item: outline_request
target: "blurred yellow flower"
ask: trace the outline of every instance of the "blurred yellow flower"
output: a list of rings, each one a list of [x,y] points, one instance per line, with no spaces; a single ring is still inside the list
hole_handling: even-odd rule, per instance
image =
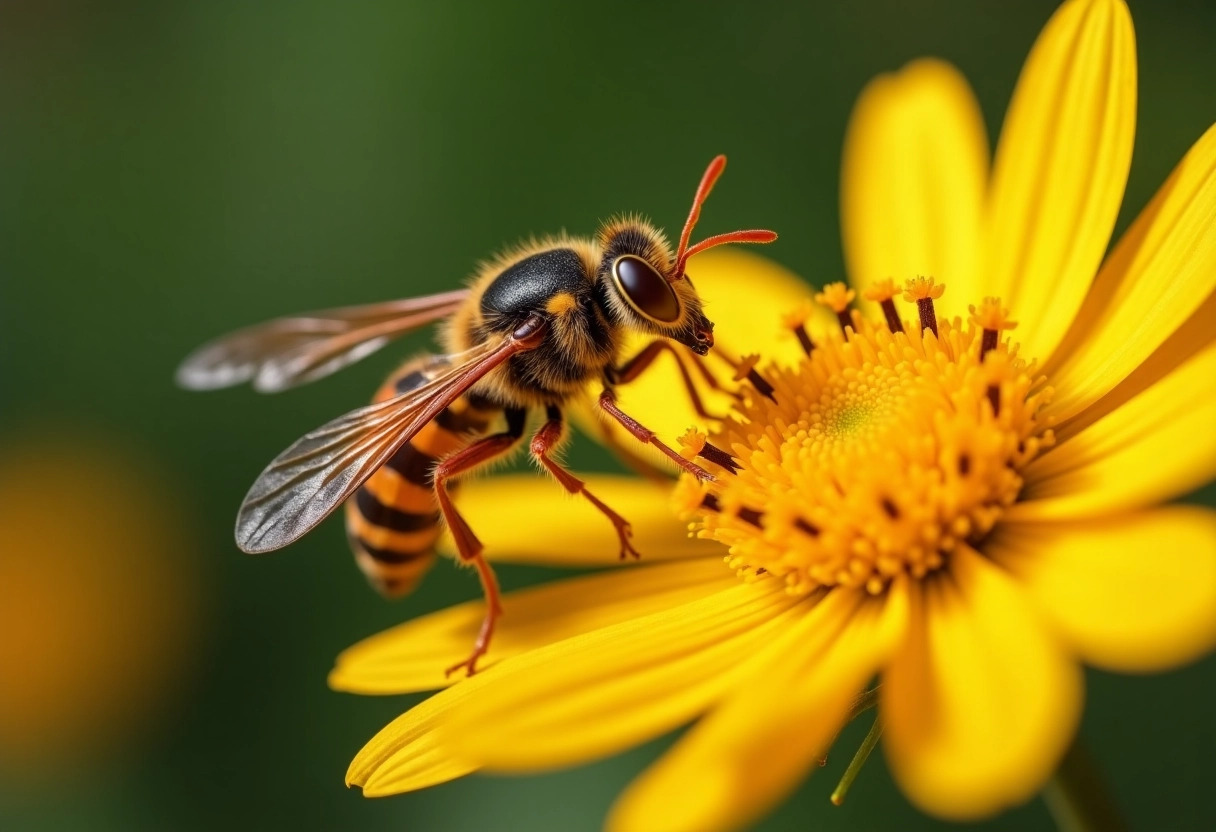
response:
[[[199,571],[191,534],[163,476],[107,439],[98,440],[67,429],[27,437],[0,445],[0,669],[0,780],[16,779],[24,784],[60,788],[73,775],[88,775],[137,749],[182,689],[182,678],[194,663],[201,613]]]
[[[917,806],[942,817],[971,819],[1022,802],[1043,786],[1073,738],[1083,698],[1079,662],[1123,672],[1155,671],[1190,661],[1216,646],[1216,513],[1195,507],[1153,507],[1211,479],[1216,464],[1216,127],[1200,138],[1103,264],[1128,173],[1134,129],[1136,70],[1131,20],[1122,0],[1070,0],[1053,16],[1030,54],[1010,106],[991,175],[981,117],[966,82],[945,63],[923,60],[870,84],[855,108],[845,147],[842,206],[845,249],[853,287],[828,286],[811,312],[811,291],[760,257],[734,251],[702,258],[692,268],[728,356],[751,379],[728,421],[682,443],[709,464],[711,445],[735,457],[710,487],[682,480],[673,500],[694,517],[700,540],[673,540],[669,489],[618,477],[592,485],[634,523],[645,565],[515,593],[484,673],[449,687],[388,725],[353,760],[347,780],[375,796],[420,788],[479,769],[529,772],[610,755],[697,718],[670,753],[629,787],[609,817],[609,829],[709,830],[739,827],[763,813],[801,781],[830,743],[866,682],[879,675],[884,748],[897,781]],[[470,487],[464,504],[481,529],[498,529],[487,549],[556,562],[600,562],[615,551],[602,519],[550,496],[552,485],[506,478]],[[443,687],[442,670],[476,632],[480,605],[466,604],[401,626],[344,652],[331,677],[333,687],[366,694]],[[670,366],[627,392],[629,407],[673,436],[698,420],[670,391],[679,389]],[[554,518],[560,529],[519,528],[519,516]],[[733,345],[761,354],[767,362],[741,357]]]

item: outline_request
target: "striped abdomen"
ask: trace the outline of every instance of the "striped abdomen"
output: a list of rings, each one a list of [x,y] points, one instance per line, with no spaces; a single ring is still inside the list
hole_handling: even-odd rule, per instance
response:
[[[495,414],[472,408],[462,396],[412,438],[346,502],[345,511],[348,537],[358,565],[378,591],[389,597],[399,597],[413,590],[434,560],[435,544],[441,532],[440,514],[433,487],[433,469],[438,460],[465,446],[473,435],[483,433]],[[377,391],[374,402],[383,401],[420,386],[446,365],[444,357],[428,356],[408,362]]]

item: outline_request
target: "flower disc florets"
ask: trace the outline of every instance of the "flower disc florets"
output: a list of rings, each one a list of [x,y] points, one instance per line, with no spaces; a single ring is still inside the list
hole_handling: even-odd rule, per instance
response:
[[[841,307],[843,287],[827,287],[821,297],[848,324],[823,339],[799,338],[809,353],[794,367],[767,367],[760,373],[767,384],[749,391],[717,432],[685,443],[686,451],[712,462],[710,450],[727,451],[734,459],[734,471],[719,466],[716,481],[706,486],[687,479],[678,493],[686,508],[695,510],[697,533],[729,545],[728,562],[745,577],[777,576],[796,594],[832,586],[862,587],[879,594],[896,575],[923,577],[944,566],[959,542],[978,542],[1019,495],[1024,467],[1053,440],[1040,411],[1051,391],[1002,332],[1013,327],[997,300],[987,298],[969,320],[936,320],[932,304],[944,287],[920,278],[909,283],[904,296],[917,304],[919,321],[900,321],[893,314],[894,285],[887,282],[865,296],[881,304],[888,320],[877,324]]]

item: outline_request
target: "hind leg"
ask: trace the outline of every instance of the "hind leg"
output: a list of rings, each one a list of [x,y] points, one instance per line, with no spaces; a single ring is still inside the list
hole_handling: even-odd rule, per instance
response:
[[[452,534],[461,561],[472,564],[477,570],[486,602],[486,612],[472,651],[466,659],[446,669],[447,676],[463,667],[470,676],[476,672],[476,663],[488,650],[497,620],[502,614],[500,591],[494,571],[482,554],[484,547],[452,502],[449,491],[448,480],[462,473],[467,472],[509,451],[522,438],[526,417],[526,410],[507,410],[508,430],[479,440],[443,460],[436,466],[434,476],[434,490],[442,513]]]

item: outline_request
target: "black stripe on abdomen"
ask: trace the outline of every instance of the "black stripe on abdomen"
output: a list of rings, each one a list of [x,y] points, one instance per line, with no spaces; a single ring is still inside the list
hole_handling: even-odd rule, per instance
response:
[[[357,536],[352,536],[351,541],[375,561],[386,564],[398,565],[430,557],[434,550],[432,545],[419,551],[413,552],[402,552],[395,550],[373,547]]]
[[[437,511],[419,513],[406,511],[382,503],[366,488],[360,488],[356,496],[356,505],[359,512],[371,524],[397,532],[413,532],[433,527],[438,524],[441,514]]]
[[[410,483],[428,488],[433,486],[434,469],[439,460],[419,450],[407,442],[386,462],[386,467],[390,468],[399,474]]]

